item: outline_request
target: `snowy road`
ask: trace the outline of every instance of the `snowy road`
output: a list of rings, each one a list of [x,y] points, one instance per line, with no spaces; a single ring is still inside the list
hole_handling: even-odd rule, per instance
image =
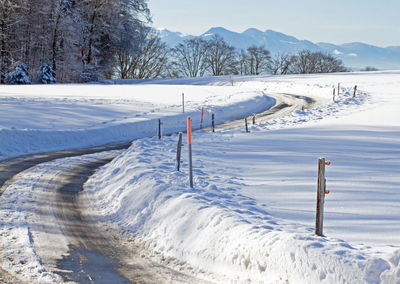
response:
[[[119,149],[129,148],[129,143],[84,149],[74,150],[24,156],[0,162],[0,196],[4,191],[23,192],[19,198],[26,199],[19,203],[25,208],[19,208],[15,210],[21,214],[19,225],[26,225],[33,253],[25,255],[27,259],[34,257],[38,263],[38,267],[43,266],[45,270],[51,274],[45,282],[73,281],[82,283],[112,279],[118,279],[118,283],[141,282],[150,283],[171,282],[200,282],[200,280],[170,269],[142,256],[143,248],[129,240],[123,239],[118,233],[102,230],[102,225],[95,216],[90,218],[82,217],[81,213],[88,201],[78,195],[86,179],[94,173],[96,169],[109,162],[120,153]],[[285,94],[274,94],[277,104],[272,108],[257,116],[260,121],[264,121],[288,114],[296,109],[308,108],[313,106],[315,102],[308,98]],[[243,123],[242,119],[220,125],[219,129],[231,127]],[[0,271],[0,275],[6,279],[10,276]],[[31,188],[30,192],[24,195],[23,191]],[[34,279],[40,282],[44,279]],[[29,279],[29,275],[23,276]]]

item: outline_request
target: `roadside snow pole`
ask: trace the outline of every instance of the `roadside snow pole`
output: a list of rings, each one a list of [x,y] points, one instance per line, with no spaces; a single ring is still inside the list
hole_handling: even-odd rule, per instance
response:
[[[212,132],[215,132],[215,116],[213,112],[212,117]]]
[[[191,134],[191,120],[189,116],[187,119],[187,132],[188,144],[189,162],[189,175],[190,187],[193,188],[193,181],[192,164],[192,151]]]
[[[160,140],[161,138],[161,123],[162,125],[160,118],[158,121],[158,136]]]
[[[185,112],[184,107],[184,93],[182,93],[182,106],[183,114]]]
[[[353,99],[356,95],[357,87],[357,85],[354,86],[354,87]]]
[[[340,83],[338,83],[338,92],[337,94],[339,97],[340,93]]]
[[[180,171],[181,157],[182,138],[182,132],[179,132],[177,148],[176,161],[177,159],[177,171]]]
[[[248,129],[247,116],[245,119],[245,127],[246,133],[249,133],[250,131]]]
[[[232,87],[233,85],[233,75],[230,75],[230,80]]]
[[[318,163],[318,175],[317,196],[316,217],[316,219],[315,234],[319,236],[323,236],[323,222],[324,208],[325,194],[329,194],[331,192],[328,190],[326,190],[325,168],[326,165],[330,165],[331,164],[328,160],[326,163],[325,158],[319,158]]]
[[[333,101],[335,101],[335,87],[333,87]]]
[[[256,121],[256,117],[254,113],[252,119],[252,124],[255,125]]]
[[[201,116],[200,129],[202,129],[203,120],[204,114],[204,107],[202,107]]]

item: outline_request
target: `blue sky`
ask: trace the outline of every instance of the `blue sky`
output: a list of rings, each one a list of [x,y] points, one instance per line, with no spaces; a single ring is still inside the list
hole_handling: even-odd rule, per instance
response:
[[[241,32],[248,28],[256,28],[262,30],[270,29],[315,42],[328,42],[338,44],[358,41],[385,47],[392,45],[400,46],[400,0],[273,0],[178,0],[147,0],[153,17],[153,26],[195,35],[199,35],[212,27],[221,26],[237,32]]]

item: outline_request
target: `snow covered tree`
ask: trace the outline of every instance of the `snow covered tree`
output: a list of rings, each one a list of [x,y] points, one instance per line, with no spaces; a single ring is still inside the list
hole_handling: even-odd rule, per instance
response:
[[[11,72],[7,74],[5,79],[7,84],[31,84],[31,81],[28,74],[28,68],[26,64],[22,62],[18,62],[15,66],[15,71]]]
[[[52,84],[56,83],[56,73],[54,69],[53,68],[52,64],[46,63],[41,66],[38,71],[38,81],[44,84]]]
[[[83,77],[112,76],[114,68],[117,63],[116,52],[122,47],[128,49],[138,44],[137,30],[150,22],[149,11],[145,0],[83,0],[79,1],[73,0],[0,0],[0,83],[5,82],[5,75],[11,71],[13,63],[20,61],[25,62],[30,71],[30,77],[36,77],[35,71],[50,59],[53,69],[57,74],[57,80],[65,82],[80,81]]]

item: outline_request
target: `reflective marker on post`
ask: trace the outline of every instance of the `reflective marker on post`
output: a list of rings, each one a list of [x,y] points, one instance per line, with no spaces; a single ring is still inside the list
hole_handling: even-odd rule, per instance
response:
[[[192,165],[192,149],[191,132],[191,120],[189,116],[187,119],[187,130],[188,144],[189,162],[189,175],[190,187],[193,188],[193,182]]]

